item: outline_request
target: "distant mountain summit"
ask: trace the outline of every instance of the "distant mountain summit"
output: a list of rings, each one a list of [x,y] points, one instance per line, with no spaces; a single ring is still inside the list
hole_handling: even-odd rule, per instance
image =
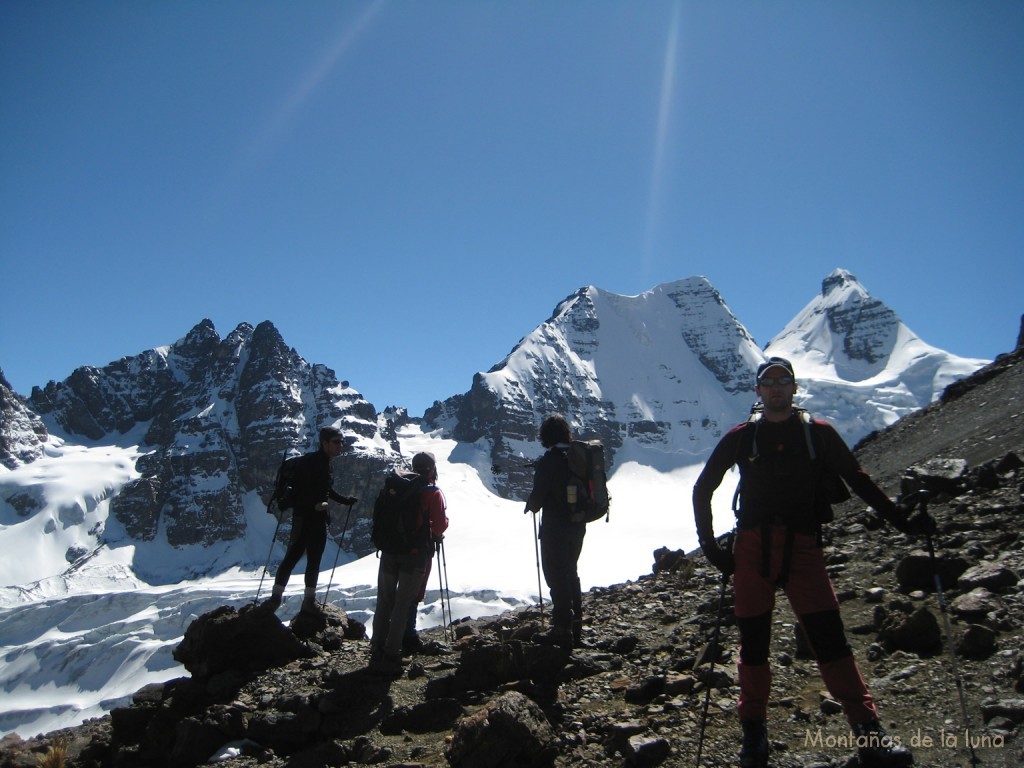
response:
[[[948,383],[972,372],[988,361],[961,359],[925,344],[904,325],[892,310],[870,295],[849,271],[837,269],[824,280],[821,291],[762,352],[707,279],[698,277],[661,285],[638,296],[620,296],[592,287],[584,287],[560,302],[550,318],[519,342],[507,357],[486,373],[475,374],[470,391],[434,405],[423,417],[429,427],[446,429],[457,441],[486,444],[493,464],[492,486],[500,493],[521,495],[529,489],[532,472],[523,462],[542,451],[536,440],[537,426],[546,413],[564,413],[579,436],[602,438],[612,462],[632,460],[664,470],[701,462],[726,429],[745,418],[754,399],[753,380],[757,365],[772,354],[787,357],[796,365],[802,405],[832,420],[851,443],[932,401]]]
[[[869,293],[851,272],[838,268],[822,281],[822,289],[766,347],[765,356],[784,356],[794,363],[800,390],[797,397],[801,405],[832,422],[851,444],[875,430],[883,428],[938,398],[948,385],[987,364],[987,360],[961,358],[926,344],[900,320],[894,311]]]

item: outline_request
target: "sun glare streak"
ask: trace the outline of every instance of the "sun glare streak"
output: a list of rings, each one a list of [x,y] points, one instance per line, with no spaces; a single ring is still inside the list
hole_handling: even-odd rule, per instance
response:
[[[681,10],[681,0],[676,0],[672,8],[672,14],[662,67],[660,92],[649,194],[644,249],[644,261],[645,273],[650,266],[653,256],[656,229],[660,219],[665,171],[665,162],[675,78]]]
[[[351,27],[345,29],[337,41],[299,81],[264,125],[250,144],[246,154],[249,159],[257,157],[269,147],[283,131],[296,114],[334,69],[339,61],[365,29],[384,3],[384,0],[373,0]]]
[[[208,224],[217,221],[237,198],[246,185],[246,180],[260,165],[300,110],[328,77],[354,43],[363,33],[386,0],[373,0],[358,17],[353,24],[346,24],[338,38],[290,90],[237,155],[233,164],[217,183],[212,186],[200,215]]]

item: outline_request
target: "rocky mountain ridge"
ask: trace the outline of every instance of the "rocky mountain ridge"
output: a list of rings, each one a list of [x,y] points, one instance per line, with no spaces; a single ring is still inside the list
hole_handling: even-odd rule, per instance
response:
[[[960,359],[924,344],[846,270],[836,270],[823,281],[822,291],[762,352],[710,283],[701,276],[661,285],[637,297],[620,296],[589,286],[575,292],[489,372],[475,374],[470,391],[436,403],[422,418],[424,426],[467,444],[481,443],[491,460],[477,470],[498,495],[522,498],[533,477],[525,459],[536,456],[536,426],[545,413],[566,412],[580,436],[602,439],[610,465],[629,460],[664,471],[699,463],[727,427],[744,418],[753,398],[750,385],[757,364],[778,350],[792,358],[800,375],[802,404],[830,419],[851,442],[930,402],[944,384],[968,373],[983,362]],[[398,408],[380,413],[327,366],[306,363],[268,320],[254,327],[243,322],[223,339],[206,319],[173,344],[126,357],[101,368],[85,366],[21,399],[0,381],[0,459],[10,468],[39,458],[49,433],[85,443],[109,441],[140,445],[134,476],[95,503],[109,503],[109,513],[64,553],[72,569],[101,546],[135,542],[164,542],[172,548],[245,541],[247,511],[265,502],[282,456],[314,448],[316,426],[336,423],[346,435],[347,450],[334,464],[337,491],[363,500],[346,529],[346,516],[336,515],[331,530],[336,539],[345,531],[345,548],[359,556],[373,550],[369,540],[371,505],[386,469],[402,461],[395,430],[409,416]],[[40,498],[17,490],[2,497],[24,518],[39,510]],[[84,520],[89,515],[61,510],[61,516]],[[139,563],[136,575],[158,580]]]
[[[664,550],[653,553],[652,573],[635,581],[592,590],[584,597],[585,643],[572,651],[534,642],[543,617],[533,608],[427,631],[425,645],[398,679],[377,677],[367,670],[367,645],[361,627],[333,607],[321,618],[297,616],[287,629],[264,608],[217,609],[192,624],[176,654],[192,675],[138,691],[132,704],[82,726],[28,740],[9,737],[0,743],[0,768],[26,768],[48,754],[61,753],[68,768],[194,766],[219,753],[226,768],[347,765],[416,766],[618,766],[695,765],[699,742],[707,765],[732,765],[738,748],[735,676],[736,632],[730,609],[731,594],[701,554]],[[1024,393],[1024,347],[948,389],[940,401],[864,441],[857,456],[890,494],[911,486],[930,492],[929,509],[938,523],[935,564],[946,603],[938,603],[932,563],[921,541],[874,527],[856,500],[845,503],[826,533],[826,554],[850,640],[890,734],[915,751],[916,764],[944,768],[969,765],[973,754],[985,765],[1006,768],[1024,763],[1021,725],[1024,721],[1024,556],[1019,521],[1024,509],[1024,430],[1017,404]],[[829,698],[793,627],[793,617],[781,604],[776,612],[771,656],[775,673],[768,721],[775,768],[861,768],[838,705]],[[963,684],[966,720],[956,694],[958,678]],[[722,637],[717,647],[710,642],[720,615]]]
[[[378,476],[399,457],[392,426],[360,395],[324,365],[310,365],[286,345],[273,323],[241,324],[222,340],[209,320],[202,321],[177,342],[113,362],[103,368],[81,367],[65,380],[34,388],[28,400],[10,399],[40,424],[49,419],[62,433],[87,441],[118,440],[123,434],[137,436],[143,451],[136,465],[138,475],[113,496],[105,530],[97,533],[97,544],[125,539],[146,542],[162,535],[171,547],[229,542],[246,536],[244,499],[251,492],[268,499],[276,468],[284,456],[316,448],[316,428],[329,422],[343,425],[348,451],[335,462],[338,492],[356,496],[373,495]],[[363,549],[367,548],[367,520],[353,526]],[[4,435],[17,433],[5,417]]]
[[[0,369],[0,425],[0,464],[9,468],[31,462],[43,455],[43,446],[50,434],[39,417],[13,390]]]

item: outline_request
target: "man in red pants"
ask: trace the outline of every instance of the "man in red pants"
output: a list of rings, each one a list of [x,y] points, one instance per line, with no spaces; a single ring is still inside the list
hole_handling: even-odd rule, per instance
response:
[[[782,587],[807,637],[828,690],[841,705],[853,730],[862,766],[906,766],[913,763],[912,754],[883,732],[877,712],[846,639],[837,599],[825,567],[819,528],[831,501],[829,488],[841,478],[853,491],[899,531],[921,534],[935,526],[928,516],[910,518],[871,480],[833,427],[793,407],[796,384],[792,365],[785,358],[773,357],[758,367],[755,390],[764,405],[758,418],[733,427],[716,446],[693,488],[693,503],[699,542],[708,560],[726,575],[734,574],[735,613],[740,634],[738,711],[743,733],[739,764],[745,768],[764,768],[768,759],[766,718],[771,679],[769,656],[771,621],[777,587]],[[722,549],[714,537],[711,500],[726,471],[735,464],[741,472],[737,531],[733,552]]]

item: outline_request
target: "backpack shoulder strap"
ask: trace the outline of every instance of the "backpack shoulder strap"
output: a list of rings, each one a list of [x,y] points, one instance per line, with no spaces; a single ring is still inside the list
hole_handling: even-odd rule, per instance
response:
[[[811,432],[811,427],[813,420],[810,414],[806,409],[794,406],[794,410],[798,415],[802,424],[803,428],[809,456],[812,462],[816,460],[817,454]]]

